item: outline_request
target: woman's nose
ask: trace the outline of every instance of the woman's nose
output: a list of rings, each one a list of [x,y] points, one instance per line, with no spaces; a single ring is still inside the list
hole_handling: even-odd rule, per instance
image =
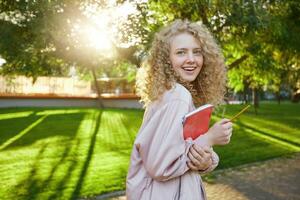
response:
[[[192,62],[192,64],[195,60],[194,54],[192,53],[188,53],[187,62]]]

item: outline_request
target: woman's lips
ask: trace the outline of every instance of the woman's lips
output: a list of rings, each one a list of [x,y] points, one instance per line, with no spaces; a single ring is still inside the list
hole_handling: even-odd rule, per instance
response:
[[[197,68],[195,67],[182,67],[183,70],[188,72],[192,72]]]

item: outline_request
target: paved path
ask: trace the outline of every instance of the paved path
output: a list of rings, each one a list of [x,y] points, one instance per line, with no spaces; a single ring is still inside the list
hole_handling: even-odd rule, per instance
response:
[[[208,197],[209,200],[300,200],[300,153],[290,158],[280,158],[241,167],[238,168],[225,170],[217,173],[216,184],[211,184],[205,183]]]
[[[207,192],[208,200],[300,200],[300,154],[297,154],[289,158],[279,158],[247,165],[231,169],[221,170],[214,172],[215,176],[214,184],[205,182],[205,187]],[[127,200],[123,195],[121,197],[110,199],[111,200]],[[106,199],[97,197],[96,199]]]

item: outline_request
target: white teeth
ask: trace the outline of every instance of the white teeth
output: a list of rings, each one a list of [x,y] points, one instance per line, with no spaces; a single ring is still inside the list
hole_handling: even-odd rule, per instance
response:
[[[196,69],[195,67],[184,67],[183,69],[187,71],[192,71]]]

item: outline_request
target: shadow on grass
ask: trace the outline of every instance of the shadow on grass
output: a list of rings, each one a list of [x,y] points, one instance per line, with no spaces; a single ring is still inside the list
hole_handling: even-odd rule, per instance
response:
[[[105,114],[104,120],[108,122],[104,124],[106,126],[102,129],[103,131],[100,138],[101,148],[106,152],[113,152],[120,155],[124,155],[128,157],[131,151],[134,140],[138,131],[140,125],[142,121],[142,113],[144,112],[139,113],[127,111],[113,113],[112,117],[108,117]],[[109,119],[113,117],[113,120]]]
[[[16,118],[4,119],[0,120],[0,131],[1,135],[0,140],[0,146],[1,146],[7,141],[11,138],[12,138],[18,135],[20,132],[28,127],[36,121],[40,119],[42,117],[40,116],[35,116],[36,112],[34,112],[29,115],[30,116]]]
[[[234,130],[231,140],[230,144],[225,146],[217,146],[213,148],[218,154],[221,159],[217,169],[222,169],[229,168],[245,164],[266,160],[280,156],[287,155],[297,152],[294,147],[294,145],[288,143],[287,145],[282,144],[282,141],[276,142],[277,139],[274,138],[275,142],[272,141],[273,137],[269,136],[271,139],[265,138],[264,132],[262,132],[254,128],[250,129],[241,123],[237,125],[239,125],[239,129]],[[252,131],[256,133],[257,134],[252,134]]]
[[[94,152],[97,135],[98,131],[99,131],[102,114],[102,111],[99,111],[94,118],[95,124],[96,122],[95,127],[90,140],[88,152],[84,163],[80,173],[79,176],[77,183],[73,192],[70,199],[75,199],[78,197],[79,197],[81,189],[83,185],[85,176],[89,167],[92,156]],[[49,199],[51,199],[50,197]]]
[[[279,141],[280,142],[288,143],[288,144],[296,147],[300,147],[299,143],[293,141],[280,137],[277,136],[258,129],[245,124],[240,122],[237,122],[238,125],[252,131],[262,135],[270,137]]]
[[[139,123],[136,119],[138,118],[134,112],[125,112],[121,115],[116,112],[117,120],[110,110],[104,116],[102,111],[94,110],[64,113],[64,110],[60,110],[48,112],[48,109],[44,110],[39,109],[28,117],[31,123],[27,123],[20,128],[18,124],[14,124],[19,132],[25,132],[0,152],[4,157],[7,155],[16,154],[17,159],[8,159],[10,163],[6,163],[8,168],[14,168],[9,172],[13,178],[7,186],[7,191],[3,193],[7,199],[29,200],[48,199],[75,199],[90,192],[86,188],[85,182],[90,184],[89,180],[85,180],[92,166],[95,153],[102,153],[106,154],[107,149],[102,149],[105,144],[102,140],[101,135],[108,139],[108,145],[111,150],[108,154],[113,153],[120,154],[123,162],[123,155],[129,158],[131,144],[136,133],[134,124]],[[117,171],[111,174],[118,174],[123,180],[126,177],[127,167],[123,163]],[[99,176],[94,176],[101,180],[101,175]],[[14,174],[14,170],[18,170],[18,173]],[[25,157],[18,160],[23,154]],[[12,123],[12,121],[6,121],[6,123]],[[118,132],[111,132],[112,129]],[[112,187],[120,186],[116,184]],[[131,117],[126,116],[129,113]]]
[[[121,121],[123,125],[126,129],[127,131],[126,135],[128,138],[131,145],[133,145],[136,135],[138,131],[139,130],[134,130],[134,128],[139,127],[140,127],[141,123],[141,121],[139,125],[140,126],[137,126],[131,122],[131,118],[127,117],[123,118],[122,117]],[[142,120],[142,117],[141,118]]]
[[[12,141],[3,148],[1,150],[32,145],[34,143],[41,140],[46,138],[60,136],[69,137],[73,138],[79,125],[83,118],[84,113],[77,113],[75,114],[61,114],[47,115],[37,116],[33,114],[25,120],[26,124],[24,122],[20,122],[20,124],[11,123],[12,128],[15,134],[10,134],[11,138],[16,137]],[[10,138],[4,137],[7,141]],[[8,129],[6,125],[5,130]],[[35,126],[34,123],[38,123]],[[5,141],[3,140],[1,135],[1,140]],[[19,129],[23,128],[23,130]],[[15,120],[19,119],[12,119]],[[27,125],[27,127],[24,126]],[[17,135],[20,134],[20,136]],[[8,123],[10,122],[5,122]]]
[[[23,148],[30,151],[28,162],[25,159],[26,165],[25,170],[21,177],[18,175],[16,180],[17,184],[12,187],[9,194],[12,198],[8,199],[30,200],[47,199],[75,199],[80,197],[91,163],[95,149],[97,136],[103,134],[103,129],[101,129],[102,111],[91,112],[93,113],[60,114],[44,115],[45,119],[31,129],[23,136],[9,145],[5,150],[22,150]],[[117,122],[109,113],[107,119],[111,121],[108,132],[110,139],[108,145],[119,154],[128,156],[129,150],[126,148],[133,139],[131,135],[136,133],[129,134],[128,129],[134,129],[130,125],[131,120],[122,118]],[[77,135],[81,122],[83,121],[84,115],[89,115],[88,119],[94,122],[87,131],[79,131],[82,135]],[[117,131],[119,128],[120,122],[125,128],[126,133],[121,133],[120,138],[116,139],[110,131],[111,126]],[[125,178],[127,170],[127,166],[121,169],[120,175]],[[53,141],[51,137],[60,136]],[[98,140],[100,143],[102,146],[102,141]],[[55,145],[54,150],[52,145]]]
[[[257,115],[255,114],[253,106],[243,114],[239,117],[243,119],[243,116],[254,119],[259,120],[264,120],[278,124],[282,124],[282,125],[300,129],[300,115],[299,117],[300,109],[300,104],[284,104],[278,105],[273,103],[269,104],[262,103],[258,109],[258,111]],[[245,105],[226,105],[228,112],[226,112],[226,117],[229,118],[233,116],[239,112],[244,106]],[[222,118],[222,109],[219,109],[219,112],[214,113],[214,117],[215,116]]]
[[[0,108],[0,114],[13,114],[21,112],[33,112],[31,111],[35,112],[39,111],[44,110],[44,108],[32,107],[17,107],[13,108]]]
[[[43,160],[43,155],[48,145],[44,145],[39,151],[36,157],[35,156],[34,164],[28,174],[26,178],[18,183],[13,190],[14,193],[9,195],[15,196],[14,197],[10,199],[16,199],[23,200],[32,199],[32,200],[36,199],[35,196],[35,195],[41,191],[40,182],[40,180],[36,178],[36,175],[39,168],[39,162],[42,158]]]
[[[9,147],[14,147],[22,145],[29,145],[37,141],[42,140],[48,137],[53,137],[57,135],[65,136],[69,137],[60,141],[63,145],[57,145],[56,143],[58,149],[54,149],[54,151],[49,153],[54,148],[50,146],[52,142],[44,141],[34,159],[33,160],[33,165],[26,168],[30,168],[30,170],[25,177],[20,180],[13,190],[14,199],[26,200],[31,199],[31,200],[38,199],[56,199],[64,195],[64,188],[74,188],[70,179],[72,179],[76,176],[75,172],[81,164],[80,160],[72,154],[78,155],[79,147],[81,143],[80,138],[75,138],[80,124],[83,119],[84,113],[80,113],[78,114],[73,114],[55,115],[45,118],[47,119],[26,134],[22,139],[17,141]],[[86,170],[92,154],[90,149],[81,174],[79,180],[83,179]],[[78,182],[75,191],[80,191],[81,185],[83,183]],[[92,136],[90,148],[93,148],[94,138]],[[65,122],[69,117],[70,123]],[[57,120],[63,124],[56,124]],[[53,121],[48,123],[47,120]],[[60,176],[57,174],[64,173]],[[41,173],[45,173],[45,170],[47,175]],[[48,130],[44,132],[43,130]]]
[[[68,154],[71,146],[70,144],[65,147],[63,154],[57,162],[51,166],[52,168],[47,178],[43,179],[40,174],[42,169],[41,168],[41,163],[45,156],[47,149],[50,145],[46,145],[41,148],[38,154],[35,159],[34,164],[31,169],[27,176],[21,181],[18,184],[14,189],[15,195],[14,199],[22,200],[26,200],[31,199],[29,200],[50,199],[58,199],[58,197],[62,196],[63,190],[66,186],[69,179],[71,178],[72,174],[78,163],[78,160],[68,160]],[[68,162],[68,166],[64,175],[59,180],[55,180],[55,173],[59,172],[59,168],[63,165],[66,165],[66,162]]]

